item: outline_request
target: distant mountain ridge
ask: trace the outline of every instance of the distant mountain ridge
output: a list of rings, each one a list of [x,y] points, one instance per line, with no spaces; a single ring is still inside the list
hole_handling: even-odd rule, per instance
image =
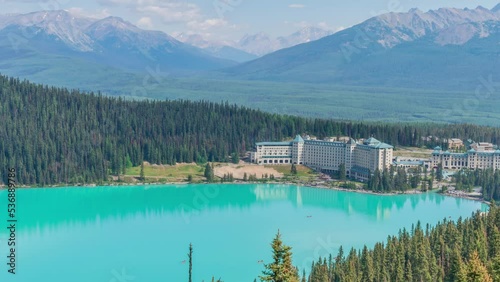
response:
[[[64,57],[73,62],[77,57],[80,65],[86,61],[129,71],[143,71],[147,66],[158,65],[164,70],[175,71],[195,71],[215,69],[232,65],[236,63],[214,57],[195,47],[185,44],[162,32],[142,30],[134,25],[117,17],[109,17],[102,19],[94,19],[75,16],[66,11],[44,11],[25,14],[0,16],[0,45],[4,54],[14,52],[21,59],[31,60],[35,62],[51,56]],[[45,68],[50,68],[49,63]]]
[[[235,43],[236,47],[250,53],[260,56],[282,49],[317,40],[329,35],[333,34],[333,31],[326,30],[315,27],[306,27],[288,36],[282,36],[275,38],[273,38],[263,32],[255,34],[243,36],[239,41]]]
[[[391,48],[405,42],[412,41],[437,32],[446,34],[454,31],[458,31],[457,27],[465,24],[478,23],[490,21],[499,21],[499,15],[495,12],[480,6],[473,10],[469,9],[441,8],[437,10],[432,10],[425,13],[417,9],[413,9],[406,13],[388,13],[368,20],[363,25],[357,27],[365,31],[373,31],[378,37],[378,43],[387,48]],[[456,43],[452,41],[443,40],[439,43],[443,45]],[[443,35],[442,39],[447,38]]]
[[[176,39],[180,41],[197,47],[203,50],[212,56],[223,59],[228,59],[239,63],[249,61],[258,58],[258,56],[254,54],[249,53],[237,48],[230,42],[212,42],[203,38],[200,34],[189,34],[181,33],[176,36]]]
[[[492,11],[480,6],[475,9],[464,9],[444,8],[423,12],[415,8],[406,13],[390,13],[371,18],[362,23],[316,41],[277,51],[253,61],[228,69],[227,73],[240,79],[260,79],[267,80],[313,82],[359,85],[368,85],[412,88],[439,87],[453,89],[474,88],[479,83],[477,77],[500,74],[500,8],[498,4]]]
[[[316,27],[305,27],[287,36],[282,36],[274,38],[263,32],[245,35],[237,41],[212,42],[203,38],[200,34],[186,34],[182,33],[176,36],[177,39],[181,41],[206,50],[217,50],[223,48],[230,48],[234,50],[238,50],[247,54],[247,59],[249,54],[253,59],[281,49],[291,47],[300,44],[313,41],[335,33],[332,31],[326,30]]]

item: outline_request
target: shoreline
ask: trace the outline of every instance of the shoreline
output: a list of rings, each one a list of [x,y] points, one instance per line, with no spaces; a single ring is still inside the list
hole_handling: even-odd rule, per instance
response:
[[[276,182],[272,182],[270,181],[265,183],[259,182],[250,182],[236,181],[234,182],[214,183],[200,182],[202,183],[179,182],[157,183],[120,183],[104,184],[100,185],[96,184],[78,185],[67,185],[63,184],[59,185],[54,185],[42,187],[43,186],[19,186],[14,188],[19,189],[42,189],[73,188],[85,188],[108,187],[128,186],[132,187],[139,186],[145,186],[149,185],[156,186],[183,185],[208,185],[212,184],[225,185],[240,185],[261,184],[284,185],[295,186],[309,188],[327,189],[329,190],[356,193],[373,195],[384,196],[415,195],[417,195],[432,192],[445,196],[470,200],[477,201],[490,206],[491,203],[480,198],[474,197],[464,194],[442,193],[437,189],[432,190],[425,192],[420,191],[415,189],[402,192],[380,193],[368,190],[358,189],[348,189],[340,187],[334,187],[323,185],[319,185],[311,183]],[[9,189],[8,186],[0,186],[0,191]]]

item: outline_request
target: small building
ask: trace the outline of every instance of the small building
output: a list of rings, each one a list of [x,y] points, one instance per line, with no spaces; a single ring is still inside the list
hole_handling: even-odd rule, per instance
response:
[[[462,140],[461,139],[453,138],[452,138],[447,140],[448,145],[448,149],[453,150],[457,150],[463,148],[464,148],[464,144]]]
[[[482,152],[493,151],[495,150],[495,146],[491,143],[483,142],[475,142],[470,145],[470,149],[472,149],[478,152]]]
[[[420,167],[427,169],[429,168],[430,164],[430,159],[410,158],[407,158],[397,157],[394,160],[392,165],[398,168],[403,168],[407,170],[415,168]]]

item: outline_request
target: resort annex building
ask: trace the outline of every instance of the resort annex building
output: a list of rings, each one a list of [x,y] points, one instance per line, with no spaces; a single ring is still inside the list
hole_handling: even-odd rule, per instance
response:
[[[494,150],[492,144],[488,143],[479,143],[471,145],[471,149],[463,153],[452,153],[448,151],[443,151],[441,147],[434,148],[431,160],[433,167],[437,167],[441,163],[444,169],[448,169],[457,170],[466,168],[471,169],[485,169],[492,168],[495,170],[500,169],[500,150]]]
[[[261,165],[270,165],[301,164],[325,173],[332,173],[338,171],[341,165],[345,165],[347,176],[360,180],[368,180],[371,174],[377,169],[382,170],[391,166],[393,158],[393,147],[372,137],[361,142],[357,142],[350,137],[346,142],[325,140],[312,140],[306,136],[305,140],[299,134],[292,142],[264,142],[256,143],[256,150],[252,155],[252,162]]]

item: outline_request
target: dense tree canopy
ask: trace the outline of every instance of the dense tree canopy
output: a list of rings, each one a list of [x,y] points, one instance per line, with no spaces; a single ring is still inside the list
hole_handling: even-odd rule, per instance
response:
[[[428,226],[424,229],[418,224],[409,231],[401,230],[398,236],[389,236],[386,243],[377,243],[372,250],[365,247],[361,250],[352,249],[346,257],[341,248],[336,258],[320,259],[314,263],[309,275],[308,282],[366,281],[370,282],[395,281],[424,281],[475,282],[500,281],[500,209],[493,204],[488,214],[477,212],[471,218],[454,222],[446,220],[432,228]]]
[[[492,200],[500,201],[500,170],[487,169],[479,170],[481,169],[474,170],[466,169],[462,169],[456,173],[453,177],[455,182],[455,186],[457,190],[465,190],[471,192],[474,187],[482,187],[482,195],[485,200]]]
[[[121,98],[112,98],[92,93],[85,94],[75,91],[35,84],[0,75],[0,167],[13,167],[17,169],[17,181],[21,184],[85,183],[106,181],[110,175],[120,174],[127,167],[140,165],[144,161],[159,164],[173,164],[180,162],[228,161],[231,155],[236,156],[252,149],[256,141],[273,140],[283,140],[299,134],[310,134],[319,137],[347,135],[356,138],[372,136],[394,145],[423,146],[443,145],[433,138],[423,140],[423,136],[467,138],[496,143],[500,138],[500,129],[470,125],[413,124],[393,124],[340,121],[304,118],[271,114],[225,103],[195,102],[181,100],[171,101],[132,101]]]

